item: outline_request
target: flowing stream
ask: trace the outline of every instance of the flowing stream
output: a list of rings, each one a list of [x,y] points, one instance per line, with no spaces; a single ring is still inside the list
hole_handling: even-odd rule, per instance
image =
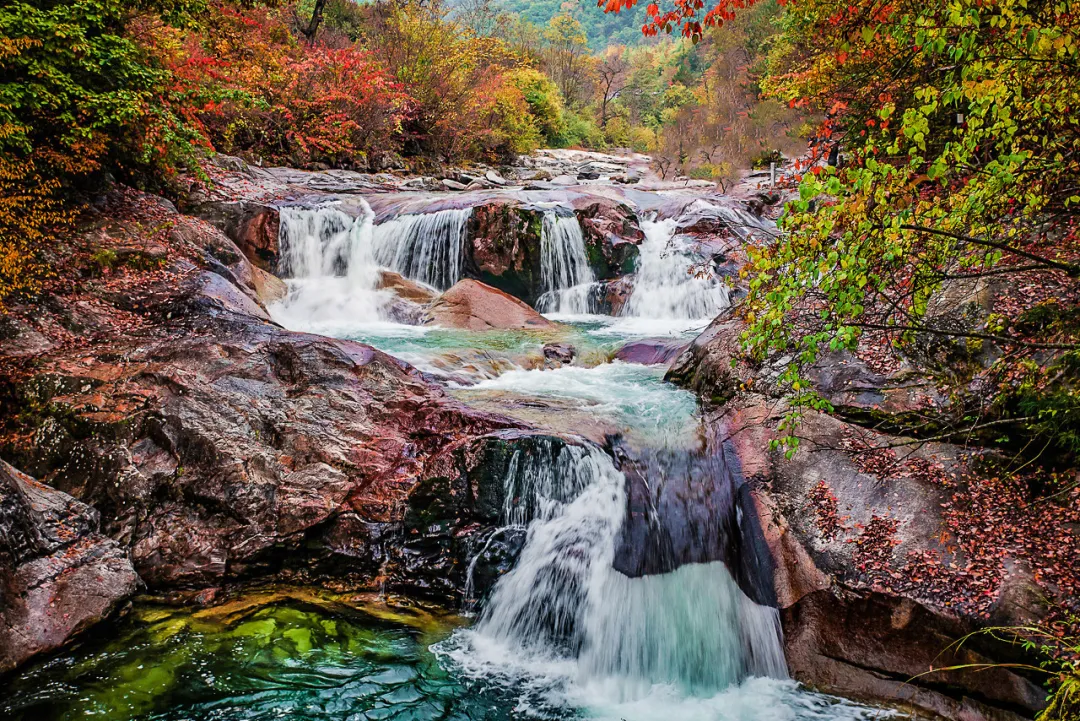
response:
[[[585,314],[590,311],[590,300],[595,284],[595,277],[589,265],[583,233],[575,215],[561,216],[554,211],[547,211],[543,215],[541,242],[541,276],[544,292],[537,303],[537,308],[544,313]]]
[[[585,719],[699,721],[859,721],[893,714],[804,690],[787,677],[777,610],[751,600],[724,561],[707,559],[675,565],[674,570],[631,578],[615,568],[627,534],[628,478],[609,450],[587,440],[546,460],[515,454],[508,469],[501,532],[525,535],[518,561],[483,598],[471,598],[466,617],[396,609],[377,596],[331,597],[325,592],[286,592],[200,611],[141,606],[115,629],[19,677],[8,700],[0,699],[0,717],[36,721],[89,716],[112,719]],[[609,361],[613,351],[629,340],[659,333],[683,342],[728,303],[727,290],[713,276],[695,274],[696,259],[676,240],[674,220],[646,220],[634,291],[622,318],[590,316],[585,290],[595,283],[575,217],[545,213],[542,246],[543,307],[568,323],[557,338],[578,347],[578,364],[544,370],[541,346],[549,337],[514,331],[479,333],[394,324],[387,314],[393,296],[378,287],[384,268],[442,290],[464,274],[468,209],[406,215],[375,225],[371,209],[363,202],[355,218],[332,205],[281,211],[282,269],[288,277],[289,296],[270,310],[285,327],[366,341],[429,372],[466,403],[520,417],[556,432],[596,439],[617,433],[629,454],[695,458],[704,452],[694,396],[663,381],[664,368]],[[660,475],[678,476],[678,467],[659,465]]]

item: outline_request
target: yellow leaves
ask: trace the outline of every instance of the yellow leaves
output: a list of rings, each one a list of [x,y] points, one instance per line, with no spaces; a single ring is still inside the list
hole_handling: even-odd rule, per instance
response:
[[[61,183],[53,178],[47,179],[40,177],[33,160],[0,155],[0,313],[4,310],[3,301],[16,294],[30,294],[39,290],[41,281],[47,270],[41,263],[38,254],[55,228],[71,221],[71,215],[63,209],[56,195]]]

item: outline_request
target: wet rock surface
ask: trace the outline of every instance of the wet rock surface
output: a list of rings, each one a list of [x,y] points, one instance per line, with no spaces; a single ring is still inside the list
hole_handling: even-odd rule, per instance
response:
[[[735,311],[720,315],[672,365],[667,378],[696,391],[706,404],[706,427],[714,449],[725,448],[737,477],[746,479],[753,507],[775,564],[773,584],[784,628],[786,653],[793,676],[815,687],[855,698],[897,700],[921,711],[953,719],[1030,719],[1046,699],[1036,680],[1005,668],[994,669],[994,678],[970,671],[913,676],[949,664],[1031,662],[1013,645],[982,637],[959,650],[946,648],[966,634],[986,626],[1031,623],[1043,614],[1030,599],[1041,594],[1023,570],[1029,562],[1017,554],[999,559],[1007,572],[992,582],[951,542],[947,515],[958,480],[986,452],[938,441],[920,441],[886,433],[915,417],[924,419],[948,410],[933,382],[909,369],[889,375],[875,372],[853,355],[834,352],[808,371],[822,395],[836,407],[836,416],[808,411],[799,426],[800,449],[791,459],[769,445],[783,434],[778,427],[787,405],[772,391],[784,358],[753,367],[737,352],[743,324]]]
[[[664,338],[656,339],[643,339],[639,341],[633,341],[622,346],[615,354],[616,359],[625,362],[646,365],[666,364],[681,355],[688,345],[678,339]]]
[[[12,325],[15,343],[3,344],[5,409],[25,409],[23,416],[4,416],[3,457],[37,477],[54,497],[68,499],[77,518],[101,518],[101,536],[80,530],[77,538],[113,575],[94,606],[42,640],[39,651],[106,614],[115,602],[131,593],[139,577],[153,591],[185,594],[253,580],[331,578],[366,588],[376,584],[456,605],[462,592],[468,538],[497,522],[489,503],[474,511],[474,499],[499,496],[506,473],[485,449],[496,443],[506,455],[538,434],[519,421],[466,407],[402,362],[363,344],[286,331],[268,319],[257,289],[257,272],[234,243],[207,223],[174,214],[134,193],[116,199],[110,214],[132,218],[128,223],[90,223],[81,239],[94,253],[115,243],[131,246],[142,226],[171,224],[164,257],[151,271],[125,267],[82,285],[74,295],[57,295],[48,312]],[[18,588],[24,552],[0,579],[18,597],[37,603]],[[526,327],[540,317],[517,300],[489,290],[517,313]],[[387,274],[382,283],[419,298],[426,290]],[[417,490],[445,483],[452,485],[446,497]],[[444,525],[426,522],[438,516],[440,504],[450,504]],[[482,318],[492,307],[473,308]]]
[[[615,569],[630,577],[667,573],[687,564],[723,561],[745,594],[756,603],[775,607],[776,599],[773,590],[773,562],[753,508],[749,489],[730,472],[722,454],[670,451],[653,452],[632,456],[620,449],[620,468],[627,477],[627,513],[614,561]]]
[[[500,329],[551,330],[557,328],[556,324],[542,316],[525,303],[504,292],[475,280],[467,279],[461,281],[434,300],[425,310],[424,323],[451,328],[457,328],[478,331]]]
[[[124,547],[98,532],[99,517],[94,509],[64,493],[38,482],[0,460],[0,674],[7,672],[33,657],[59,648],[70,639],[111,614],[137,590],[139,581]]]

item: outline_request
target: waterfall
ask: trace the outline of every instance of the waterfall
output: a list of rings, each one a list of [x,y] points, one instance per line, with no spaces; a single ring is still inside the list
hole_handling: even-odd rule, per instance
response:
[[[590,309],[590,298],[595,287],[595,277],[590,266],[580,225],[575,215],[559,216],[554,209],[543,213],[541,239],[541,279],[543,291],[535,306],[542,312],[552,312],[572,314],[588,313]]]
[[[472,213],[472,208],[443,210],[431,213],[402,215],[386,221],[375,228],[374,243],[374,256],[379,264],[394,270],[407,278],[444,290],[452,286],[462,277],[464,265],[464,249],[467,242],[468,223]]]
[[[275,309],[275,316],[288,327],[302,327],[331,333],[340,323],[379,321],[381,308],[389,298],[377,289],[379,273],[373,254],[373,228],[374,214],[366,202],[360,199],[361,214],[354,218],[331,204],[311,208],[286,206],[279,208],[279,269],[289,285],[289,294]]]
[[[560,674],[569,685],[603,685],[607,698],[622,701],[638,698],[658,685],[676,688],[687,694],[715,693],[752,675],[786,678],[777,610],[752,603],[740,590],[723,563],[689,564],[669,573],[629,579],[611,567],[627,507],[625,479],[607,455],[595,447],[566,449],[561,460],[545,468],[536,464],[526,473],[512,463],[507,479],[504,521],[530,520],[524,547],[514,569],[498,580],[475,628],[461,633],[468,646],[448,651],[464,669],[482,676],[511,674],[516,666],[527,676]]]
[[[710,319],[730,304],[728,290],[712,273],[711,267],[701,260],[696,261],[689,248],[683,246],[675,236],[676,219],[660,220],[641,220],[640,225],[645,237],[641,245],[637,273],[632,294],[623,311],[623,315],[636,317],[687,320]]]

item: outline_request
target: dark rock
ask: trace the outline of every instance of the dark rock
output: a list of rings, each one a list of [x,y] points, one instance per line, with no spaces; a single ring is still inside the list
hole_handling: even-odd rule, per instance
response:
[[[602,175],[598,172],[590,172],[580,172],[576,175],[578,180],[598,180]]]
[[[639,254],[639,246],[645,237],[639,226],[636,213],[629,205],[605,197],[583,196],[574,200],[573,206],[584,236],[590,264],[596,277],[601,280],[614,279],[634,272]]]
[[[109,615],[136,591],[139,581],[125,551],[114,541],[98,534],[98,514],[94,509],[59,491],[39,483],[0,460],[0,643],[0,674],[9,671],[34,656],[56,650],[73,637]]]
[[[568,365],[572,363],[577,354],[576,348],[572,345],[564,343],[548,343],[543,346],[543,352],[546,367],[558,367],[564,365]]]
[[[616,550],[613,568],[630,577],[668,573],[686,564],[723,561],[745,594],[757,603],[774,606],[776,601],[773,585],[774,566],[755,514],[750,494],[742,480],[731,473],[722,453],[714,455],[675,451],[664,451],[631,456],[620,448],[620,467],[627,476],[627,515]]]

